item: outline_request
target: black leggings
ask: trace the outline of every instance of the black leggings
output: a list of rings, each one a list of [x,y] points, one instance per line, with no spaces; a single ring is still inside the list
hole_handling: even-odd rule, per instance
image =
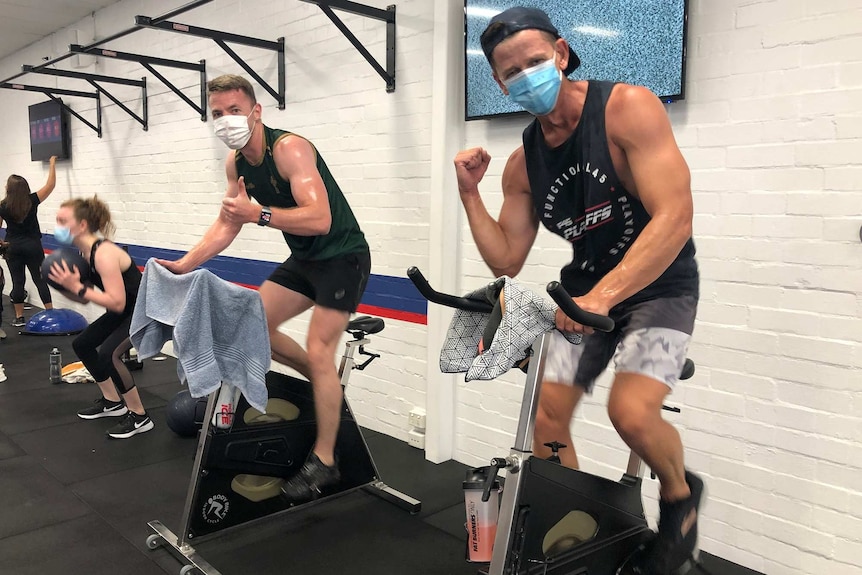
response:
[[[41,276],[41,265],[44,259],[44,252],[40,239],[25,239],[16,241],[10,245],[7,257],[7,263],[11,277],[12,287],[10,298],[13,303],[25,303],[25,285],[26,281],[25,268],[29,270],[32,279],[36,286],[43,304],[48,304],[52,303],[51,293],[46,282]]]
[[[135,386],[134,379],[120,357],[132,347],[129,335],[131,320],[131,310],[127,313],[107,312],[89,325],[73,342],[73,348],[78,357],[96,381],[101,382],[111,378],[120,395],[127,393]]]

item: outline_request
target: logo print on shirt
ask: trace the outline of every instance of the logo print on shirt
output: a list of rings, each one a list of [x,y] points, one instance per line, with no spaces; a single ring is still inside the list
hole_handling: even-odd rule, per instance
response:
[[[601,168],[587,162],[583,165],[577,163],[566,168],[551,184],[545,198],[543,218],[561,237],[573,243],[580,241],[586,232],[614,221],[614,215],[624,218],[624,228],[622,234],[617,241],[613,243],[606,253],[611,256],[616,256],[627,249],[634,239],[635,233],[634,215],[630,197],[624,189],[618,191],[609,177]],[[576,185],[576,178],[580,178],[584,190],[590,177],[600,185],[607,187],[609,199],[597,205],[587,207],[581,216],[566,217],[557,222],[553,222],[558,205],[556,201],[560,193]],[[592,262],[580,261],[582,269],[593,270]],[[569,190],[566,194],[574,194]]]
[[[606,201],[599,205],[586,210],[585,215],[573,221],[572,218],[567,218],[556,224],[557,229],[561,231],[562,236],[567,240],[571,241],[575,241],[580,238],[586,230],[592,229],[613,220],[612,215],[612,206],[610,201]]]
[[[610,202],[606,201],[599,205],[587,208],[584,215],[575,219],[570,217],[558,222],[555,226],[561,236],[570,241],[577,241],[586,230],[592,229],[613,220],[611,214],[613,209]],[[607,174],[587,162],[583,167],[578,163],[568,167],[552,183],[545,199],[543,219],[549,220],[553,219],[556,199],[565,186],[579,176],[584,179],[591,176],[600,184],[605,184],[608,180]]]

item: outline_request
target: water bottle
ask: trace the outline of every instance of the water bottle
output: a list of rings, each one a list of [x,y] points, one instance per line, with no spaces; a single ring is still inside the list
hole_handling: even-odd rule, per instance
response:
[[[241,392],[238,388],[236,388],[225,382],[222,382],[211,424],[220,429],[228,429],[232,426],[237,405]]]
[[[473,562],[491,562],[493,547],[496,532],[499,508],[499,496],[500,484],[496,477],[496,468],[483,467],[468,471],[462,486],[464,490],[468,538],[468,561]],[[488,497],[485,501],[483,496],[489,486]]]
[[[60,351],[55,346],[49,354],[49,381],[53,384],[58,384],[62,383],[62,359]]]

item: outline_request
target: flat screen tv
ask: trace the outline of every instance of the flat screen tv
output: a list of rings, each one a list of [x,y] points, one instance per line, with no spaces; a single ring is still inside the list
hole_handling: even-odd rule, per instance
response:
[[[30,149],[32,161],[48,160],[52,156],[56,156],[60,159],[68,159],[70,150],[69,113],[58,101],[51,100],[29,106]]]
[[[465,0],[465,61],[466,119],[471,120],[524,112],[504,95],[494,80],[480,43],[480,37],[494,15],[512,6],[528,6],[544,9],[565,40],[576,50],[582,65],[568,77],[575,80],[593,79],[615,81],[647,87],[665,102],[684,98],[684,73],[688,0],[560,0],[556,2],[529,0]]]

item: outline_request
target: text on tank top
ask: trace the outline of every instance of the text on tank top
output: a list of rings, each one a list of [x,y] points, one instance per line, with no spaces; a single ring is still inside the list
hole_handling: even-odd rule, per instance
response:
[[[564,143],[554,148],[547,146],[538,120],[534,120],[524,131],[523,139],[528,177],[535,210],[540,221],[548,230],[570,242],[573,248],[573,260],[561,271],[561,282],[573,296],[585,295],[603,277],[618,265],[651,218],[642,203],[623,186],[615,171],[609,149],[605,125],[605,108],[614,83],[590,81],[582,114],[576,129]],[[698,283],[693,241],[689,239],[675,260],[657,280],[630,299],[639,300],[697,292]]]

